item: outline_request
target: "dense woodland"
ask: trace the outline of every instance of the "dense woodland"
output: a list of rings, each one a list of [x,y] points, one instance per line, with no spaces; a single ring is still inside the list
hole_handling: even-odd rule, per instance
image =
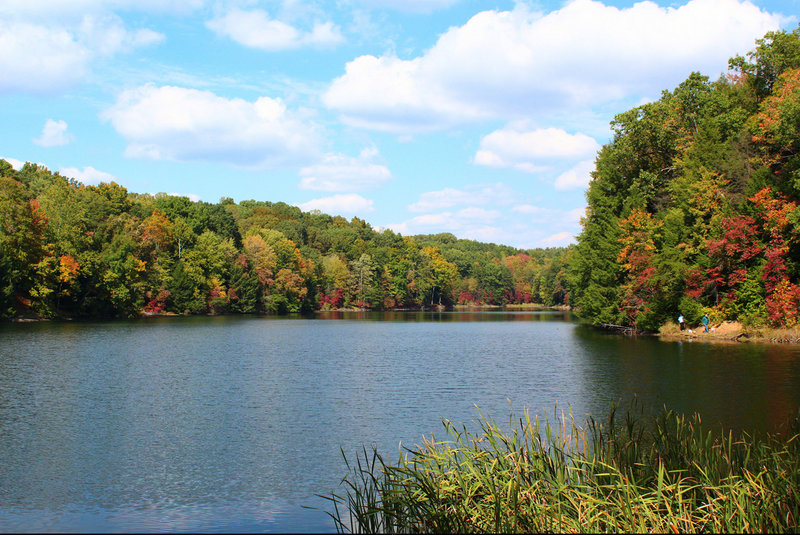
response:
[[[404,237],[389,230],[378,232],[363,220],[305,212],[281,202],[220,200],[216,205],[176,196],[132,193],[115,183],[86,186],[32,163],[17,171],[0,159],[0,317],[130,317],[145,313],[280,313],[345,308],[391,309],[457,305],[568,304],[591,323],[627,325],[651,331],[682,313],[691,324],[707,312],[715,322],[730,318],[751,325],[796,326],[800,300],[800,28],[792,32],[769,32],[746,57],[731,58],[729,74],[715,81],[696,72],[658,100],[615,116],[612,140],[601,149],[587,194],[588,207],[577,247],[527,250],[457,239],[449,234]]]
[[[705,312],[714,320],[730,319],[753,325],[796,326],[800,296],[800,111],[800,28],[792,32],[768,33],[746,57],[731,58],[729,74],[715,82],[695,72],[672,91],[665,91],[659,100],[618,115],[612,123],[614,139],[600,150],[588,194],[588,210],[569,269],[572,306],[593,323],[623,324],[651,330],[682,312],[692,324]]]
[[[83,317],[131,317],[146,313],[281,313],[344,308],[388,309],[445,306],[456,304],[495,305],[522,303],[563,304],[566,300],[566,248],[528,251],[458,239],[449,234],[404,237],[389,230],[377,232],[366,221],[305,212],[284,203],[222,200],[218,203],[194,202],[183,196],[133,194],[115,183],[86,186],[32,163],[17,171],[0,159],[0,317],[78,318]]]

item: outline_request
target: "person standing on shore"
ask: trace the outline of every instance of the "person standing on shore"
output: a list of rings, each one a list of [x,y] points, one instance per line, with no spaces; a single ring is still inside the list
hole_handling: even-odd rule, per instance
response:
[[[707,315],[708,314],[704,314],[702,318],[702,323],[704,327],[704,332],[709,332],[709,319]]]
[[[682,331],[684,330],[684,318],[682,314],[679,314],[678,321],[681,332]]]

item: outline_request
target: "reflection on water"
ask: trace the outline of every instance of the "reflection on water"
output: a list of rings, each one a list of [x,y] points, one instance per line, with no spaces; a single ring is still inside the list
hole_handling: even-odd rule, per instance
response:
[[[613,389],[622,400],[636,395],[651,407],[667,406],[677,411],[687,413],[699,412],[707,420],[737,429],[754,430],[775,430],[797,412],[800,402],[798,379],[800,375],[800,348],[774,344],[713,343],[698,341],[663,342],[651,337],[628,338],[606,334],[583,326],[574,332],[584,350],[589,381],[601,379],[605,388]]]
[[[323,507],[328,503],[314,495],[333,491],[345,470],[340,451],[355,452],[360,446],[373,444],[396,457],[399,443],[411,445],[432,432],[442,435],[441,418],[468,424],[477,417],[476,408],[500,421],[526,407],[537,413],[570,406],[577,418],[606,412],[609,402],[637,395],[647,406],[702,413],[704,420],[747,429],[773,429],[800,408],[800,352],[795,347],[765,345],[715,345],[607,335],[571,322],[568,312],[457,312],[326,313],[312,319],[247,317],[158,318],[131,322],[0,324],[0,530],[11,531],[330,531],[334,526],[323,512],[304,509],[304,505]]]
[[[477,309],[473,310],[453,311],[431,311],[427,312],[407,311],[389,311],[383,312],[361,311],[325,311],[314,314],[318,319],[331,320],[384,321],[415,322],[481,322],[492,321],[497,322],[520,321],[544,321],[548,322],[572,319],[572,314],[567,311],[535,310],[527,311],[497,311]]]

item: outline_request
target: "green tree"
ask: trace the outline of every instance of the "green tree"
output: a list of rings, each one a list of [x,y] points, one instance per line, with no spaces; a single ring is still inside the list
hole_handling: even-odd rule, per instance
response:
[[[44,234],[47,221],[40,208],[38,201],[30,197],[23,183],[8,177],[0,177],[0,317],[9,317],[27,314],[33,303],[32,291],[38,290],[36,297],[45,299],[46,295],[38,285],[38,277],[41,265],[47,255],[44,240]]]

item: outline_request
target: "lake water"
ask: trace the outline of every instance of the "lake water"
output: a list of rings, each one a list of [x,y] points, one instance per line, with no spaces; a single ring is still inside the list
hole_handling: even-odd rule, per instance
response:
[[[156,318],[139,321],[0,324],[0,531],[331,531],[335,528],[325,513],[304,506],[326,508],[327,502],[315,495],[335,491],[345,470],[340,448],[349,454],[373,444],[396,459],[400,442],[411,447],[432,432],[443,436],[442,418],[469,425],[481,412],[503,422],[527,408],[537,415],[570,408],[581,422],[587,414],[604,415],[612,401],[638,396],[646,407],[666,406],[684,412],[700,412],[705,421],[752,430],[770,430],[797,413],[800,402],[800,348],[778,345],[682,343],[608,335],[574,323],[568,313],[544,312],[333,313],[312,318],[222,317]]]

